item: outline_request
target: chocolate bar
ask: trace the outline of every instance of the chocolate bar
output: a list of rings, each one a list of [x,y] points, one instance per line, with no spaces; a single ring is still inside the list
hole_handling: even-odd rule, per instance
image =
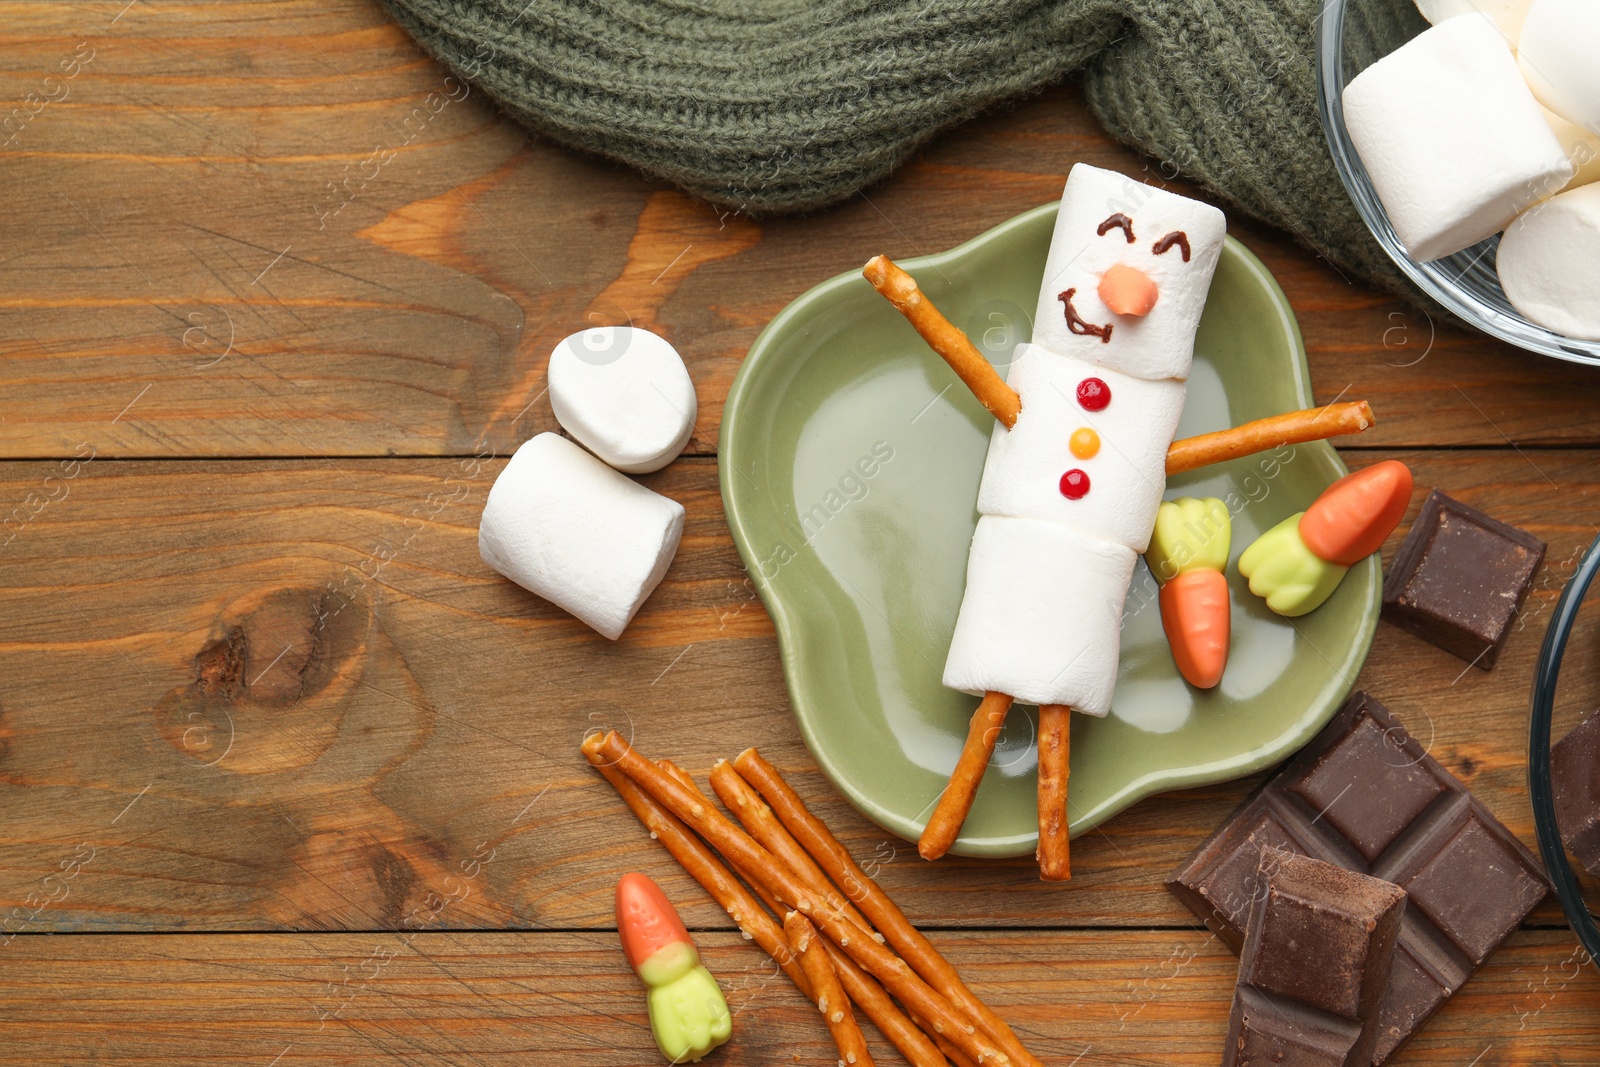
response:
[[[1409,898],[1379,1016],[1379,1034],[1372,1062],[1381,1065],[1480,966],[1546,895],[1548,884],[1530,852],[1376,700],[1358,691],[1316,738],[1256,792],[1167,880],[1167,888],[1238,952],[1251,906],[1260,891],[1256,870],[1262,848],[1280,848],[1398,884]]]
[[[1486,671],[1494,666],[1510,631],[1510,625],[1527,594],[1547,546],[1529,534],[1434,490],[1430,493],[1385,577],[1381,617]]]
[[[1291,1064],[1307,1067],[1367,1067],[1376,1041],[1379,1003],[1386,988],[1407,894],[1394,884],[1291,852],[1263,848],[1256,878],[1261,891],[1250,912],[1222,1067],[1264,1067]]]
[[[1600,875],[1600,711],[1591,715],[1551,747],[1551,765],[1557,821],[1565,845],[1590,873]]]

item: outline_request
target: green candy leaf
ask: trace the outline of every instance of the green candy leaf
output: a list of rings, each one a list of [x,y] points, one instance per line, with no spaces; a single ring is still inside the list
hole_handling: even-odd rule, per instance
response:
[[[1239,572],[1248,579],[1252,593],[1265,599],[1269,608],[1280,615],[1294,617],[1306,614],[1324,603],[1342,581],[1350,567],[1320,559],[1306,545],[1299,532],[1299,521],[1303,512],[1292,515],[1261,535],[1239,558]]]

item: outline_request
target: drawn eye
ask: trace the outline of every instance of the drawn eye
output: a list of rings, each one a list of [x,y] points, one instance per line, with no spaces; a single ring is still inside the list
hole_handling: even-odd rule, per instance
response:
[[[1105,236],[1110,230],[1119,228],[1124,232],[1127,242],[1131,244],[1135,241],[1132,221],[1130,217],[1120,212],[1111,215],[1099,225],[1096,232],[1098,236]]]
[[[1191,249],[1186,235],[1182,230],[1169,232],[1152,245],[1152,254],[1161,255],[1175,246],[1180,248],[1183,262],[1189,262],[1191,254]]]

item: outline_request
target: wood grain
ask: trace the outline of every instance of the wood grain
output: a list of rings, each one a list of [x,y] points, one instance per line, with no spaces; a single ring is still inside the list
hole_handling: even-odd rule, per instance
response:
[[[687,900],[705,899],[648,843],[576,750],[586,730],[615,725],[648,755],[673,758],[701,778],[715,760],[757,744],[864,860],[884,863],[884,879],[915,921],[945,925],[1102,926],[1194,923],[1158,884],[1258,779],[1149,799],[1076,841],[1070,888],[1041,886],[1031,862],[925,861],[852,811],[814,768],[789,713],[770,621],[750,593],[720,510],[713,462],[686,459],[643,481],[687,505],[688,525],[677,561],[623,639],[613,644],[491,572],[476,555],[476,517],[501,460],[246,461],[215,463],[91,460],[0,552],[0,586],[9,590],[0,633],[0,800],[8,816],[0,850],[0,909],[18,906],[79,842],[106,850],[29,929],[392,928],[460,885],[461,865],[494,850],[469,901],[436,917],[444,927],[610,925],[610,884],[620,868],[642,866]],[[1594,532],[1573,508],[1593,478],[1593,454],[1580,450],[1399,452],[1416,470],[1416,500],[1438,485],[1549,541],[1549,558],[1498,667],[1486,673],[1385,624],[1358,684],[1375,692],[1526,841],[1533,841],[1524,774],[1526,683],[1553,600]],[[1574,657],[1567,671],[1564,714],[1600,703],[1600,661]],[[42,492],[38,463],[0,464],[0,500]],[[721,912],[697,902],[690,922],[726,929]],[[1578,647],[1600,624],[1586,615]]]

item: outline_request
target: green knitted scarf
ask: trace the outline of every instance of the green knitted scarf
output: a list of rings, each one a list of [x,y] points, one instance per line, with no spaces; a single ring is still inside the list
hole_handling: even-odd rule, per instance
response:
[[[1077,70],[1095,115],[1110,133],[1157,158],[1167,176],[1183,175],[1243,212],[1288,230],[1342,269],[1389,290],[1414,295],[1357,217],[1333,168],[1315,109],[1312,28],[1319,0],[383,0],[424,46],[524,124],[552,140],[632,164],[710,201],[754,214],[815,209],[843,199],[889,173],[938,131]],[[1420,18],[1408,0],[1355,4],[1347,30],[1360,54],[1379,55],[1417,32]]]

